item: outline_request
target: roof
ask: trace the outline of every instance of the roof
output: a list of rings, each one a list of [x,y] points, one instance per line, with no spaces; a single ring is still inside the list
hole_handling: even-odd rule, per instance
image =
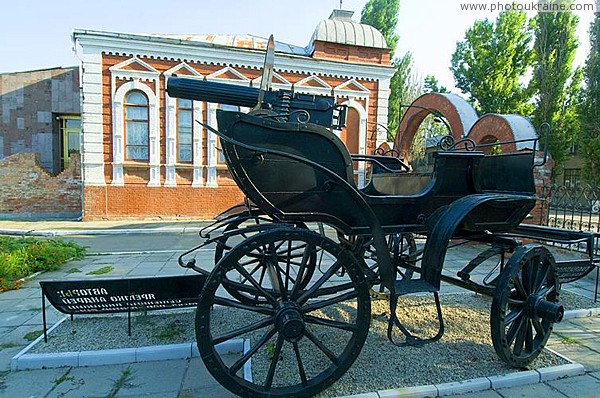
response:
[[[183,41],[205,43],[220,46],[243,48],[249,49],[264,50],[266,49],[268,39],[248,34],[147,34],[148,36],[173,39]],[[277,41],[275,43],[275,52],[305,56],[310,55],[305,47],[302,47]]]
[[[387,49],[388,47],[385,38],[382,33],[372,26],[352,21],[353,12],[344,10],[334,10],[329,18],[320,22],[317,26],[313,34],[312,41],[320,41],[367,47]]]

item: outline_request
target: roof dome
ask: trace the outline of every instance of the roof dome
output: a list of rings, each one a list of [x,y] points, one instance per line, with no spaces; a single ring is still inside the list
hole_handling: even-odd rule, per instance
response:
[[[354,12],[350,11],[335,9],[328,19],[319,22],[313,34],[312,41],[320,41],[367,47],[388,49],[385,38],[382,33],[372,26],[355,22],[351,18]]]

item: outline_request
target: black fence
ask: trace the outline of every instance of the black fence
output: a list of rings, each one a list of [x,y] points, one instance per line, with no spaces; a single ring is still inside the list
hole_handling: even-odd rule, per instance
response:
[[[543,203],[544,208],[542,214],[547,214],[546,224],[551,227],[580,231],[600,232],[600,189],[597,187],[592,187],[588,185],[580,186],[551,185],[544,186],[540,196],[547,199]]]

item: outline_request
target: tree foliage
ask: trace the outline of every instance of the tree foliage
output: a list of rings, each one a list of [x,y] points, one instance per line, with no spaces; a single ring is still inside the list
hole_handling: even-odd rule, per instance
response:
[[[469,99],[479,113],[510,113],[529,114],[530,108],[527,103],[528,94],[526,89],[520,80],[526,73],[532,62],[532,52],[530,45],[532,37],[525,13],[516,11],[502,11],[494,23],[486,19],[477,21],[467,30],[464,40],[457,42],[456,50],[452,56],[450,68],[454,75],[456,86],[464,93],[469,95]]]
[[[361,23],[369,25],[374,27],[382,33],[386,40],[387,44],[390,49],[390,57],[393,58],[399,36],[395,33],[398,20],[400,0],[369,0],[365,5],[361,13]]]
[[[588,180],[598,186],[600,185],[600,13],[597,12],[594,20],[591,25],[589,32],[590,40],[590,52],[586,61],[584,75],[586,86],[582,96],[582,101],[580,106],[581,122],[581,129],[579,143],[579,152],[584,161],[584,171]]]
[[[534,97],[535,106],[533,112],[533,122],[538,131],[540,126],[546,122],[550,124],[551,128],[548,145],[550,153],[554,161],[555,167],[554,172],[560,172],[568,155],[568,151],[577,135],[578,121],[577,100],[582,80],[582,74],[580,70],[573,72],[572,66],[578,44],[576,33],[578,18],[572,12],[559,12],[555,13],[541,12],[533,19],[533,26],[535,37],[534,48],[534,63],[533,74],[529,88]]]
[[[413,69],[412,56],[411,52],[406,52],[402,57],[394,58],[394,55],[399,38],[395,32],[398,19],[400,0],[369,0],[364,7],[361,14],[361,23],[371,25],[380,31],[386,39],[387,44],[390,49],[390,56],[392,59],[392,64],[395,68],[395,72],[390,82],[390,90],[388,110],[388,141],[392,141],[396,134],[399,126],[399,122],[406,109],[400,106],[409,104],[420,95],[421,86]]]
[[[439,86],[439,82],[435,76],[431,75],[427,75],[424,79],[423,90],[424,93],[445,93],[449,92],[447,88],[444,86]]]

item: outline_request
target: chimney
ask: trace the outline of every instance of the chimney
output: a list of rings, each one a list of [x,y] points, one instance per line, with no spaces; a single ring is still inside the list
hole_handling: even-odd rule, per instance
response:
[[[334,9],[329,17],[330,20],[352,22],[352,17],[354,13],[353,11],[338,9]]]

